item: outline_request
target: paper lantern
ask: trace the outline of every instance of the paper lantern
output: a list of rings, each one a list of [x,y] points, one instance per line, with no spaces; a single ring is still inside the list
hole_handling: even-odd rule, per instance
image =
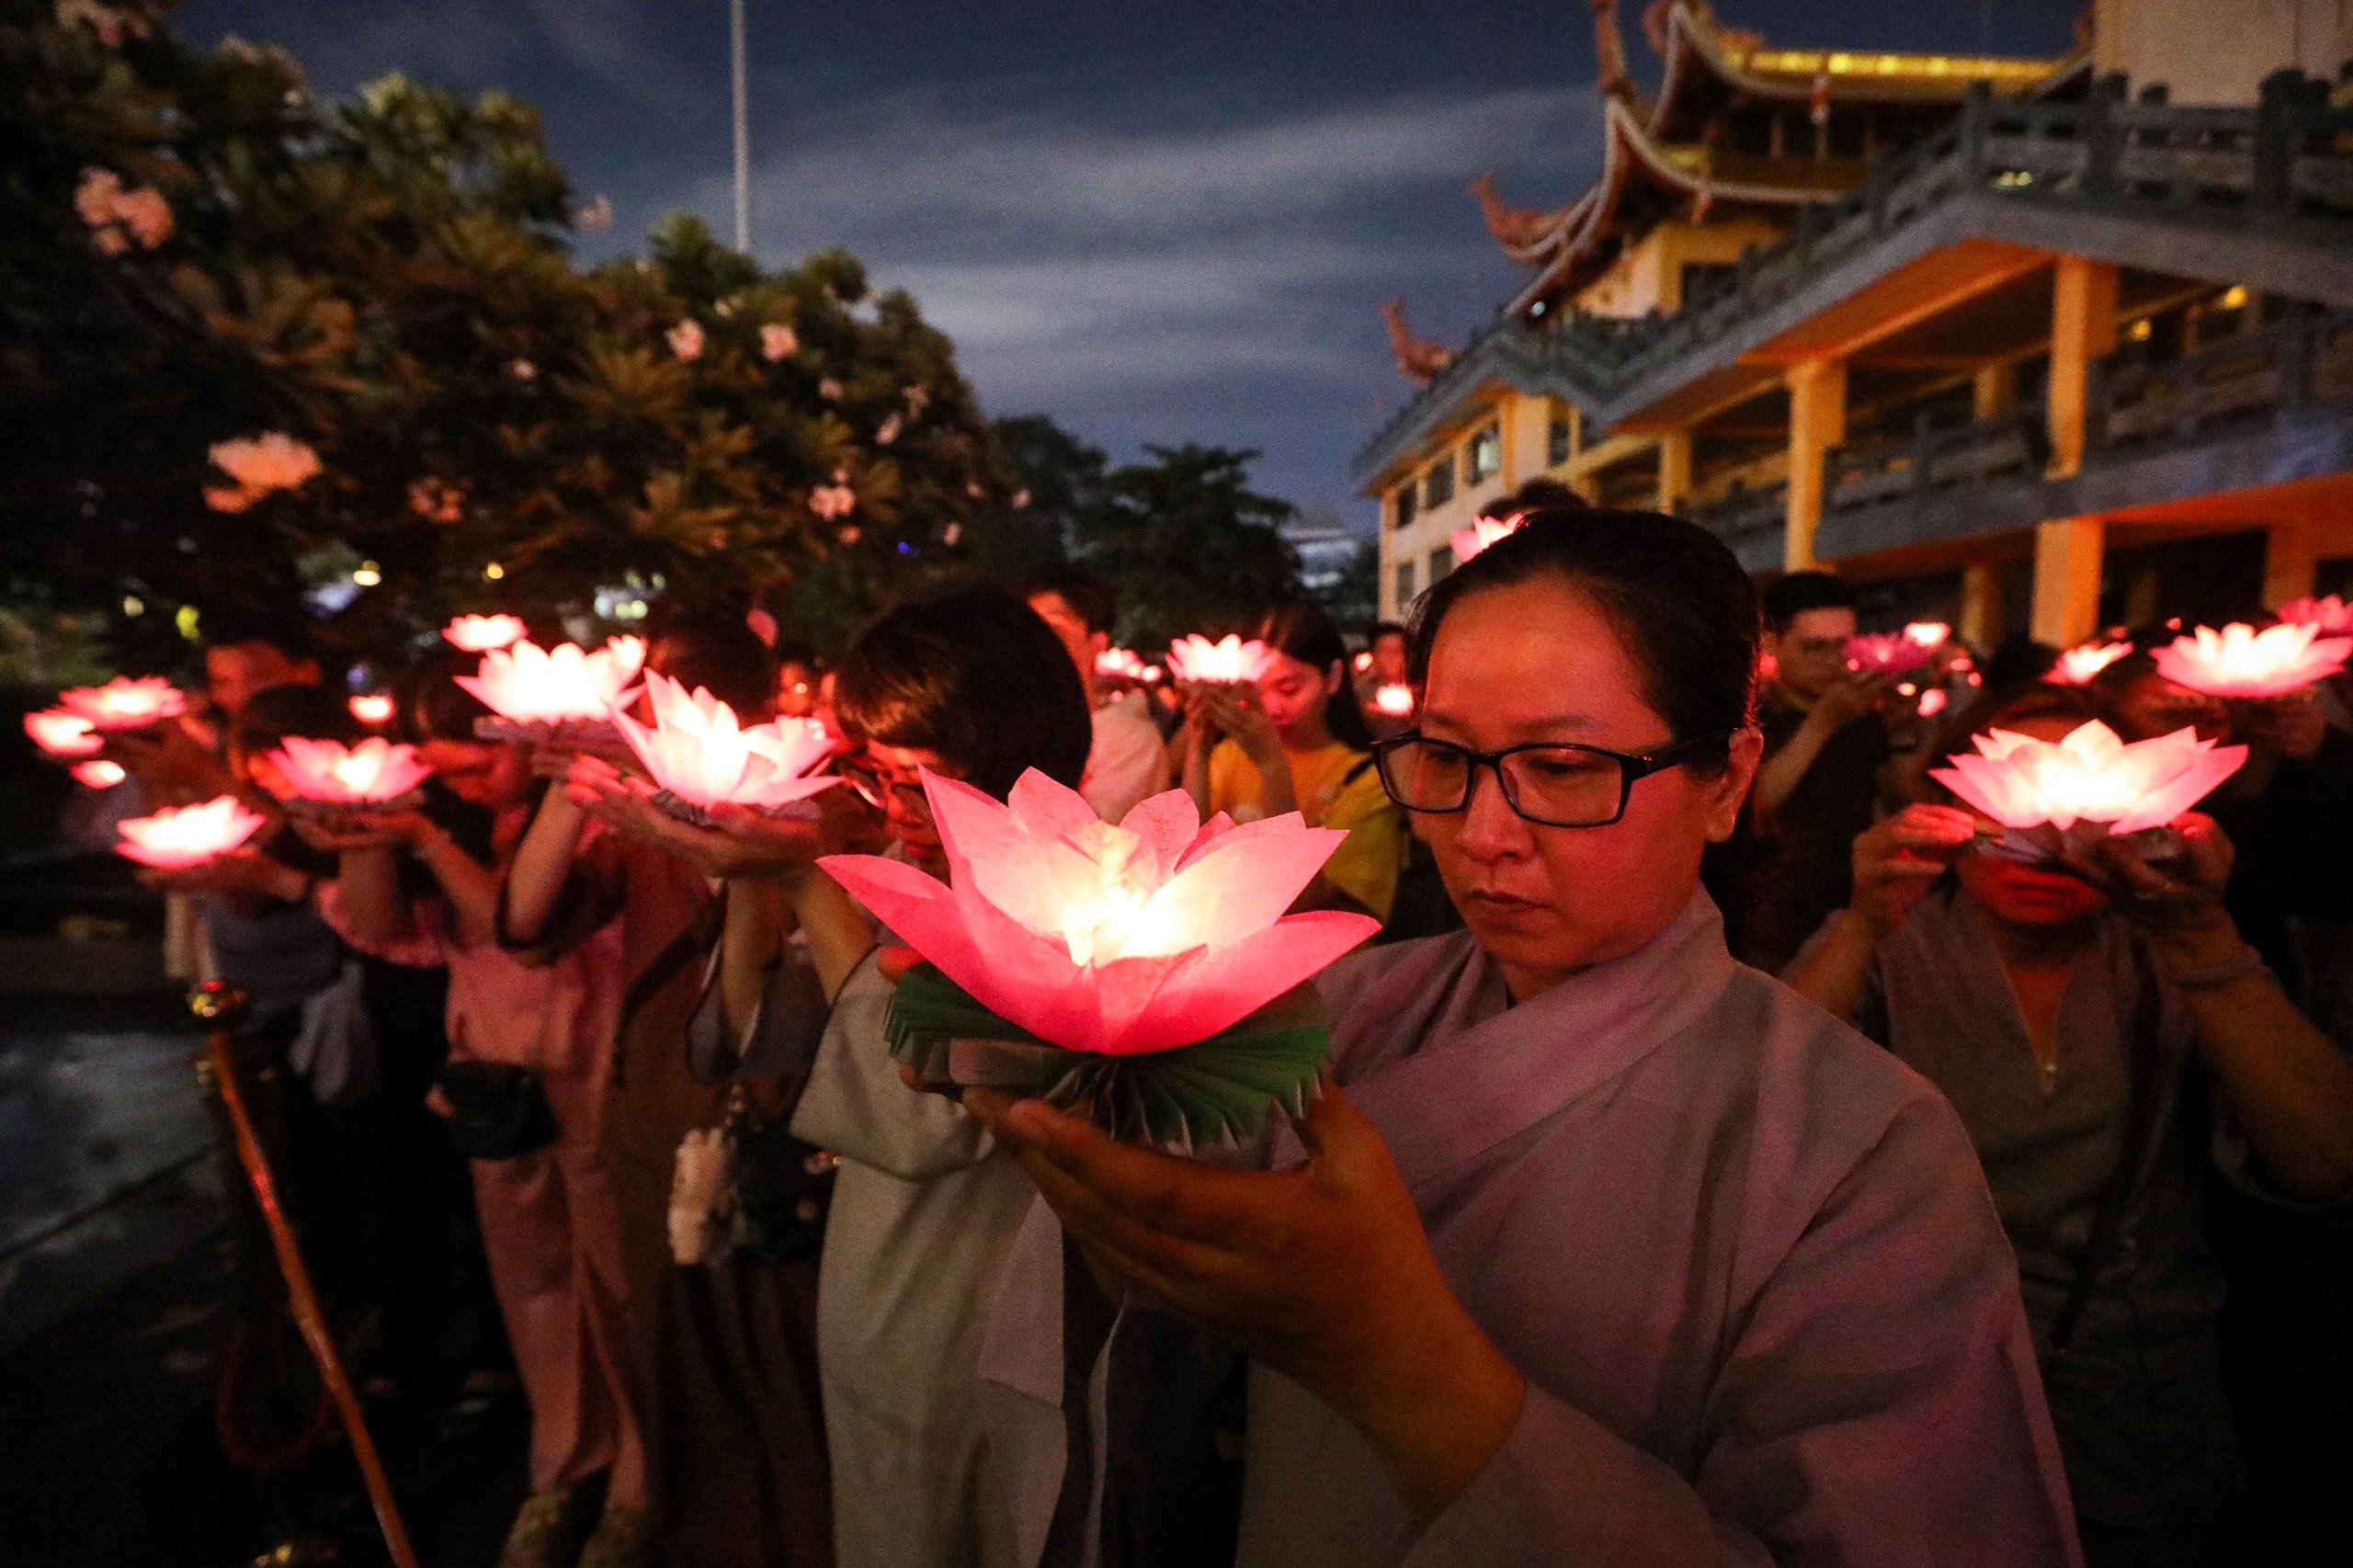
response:
[[[504,613],[492,615],[464,615],[455,618],[444,628],[442,635],[449,643],[463,652],[484,653],[511,646],[526,638],[528,628],[518,617]]]
[[[1950,641],[1950,628],[1943,623],[1915,622],[1896,633],[1861,634],[1847,640],[1845,661],[1850,672],[1870,676],[1899,676],[1926,664]]]
[[[117,677],[100,687],[70,688],[61,695],[63,709],[86,721],[92,728],[103,733],[134,730],[182,715],[187,710],[186,697],[164,678],[152,677]]]
[[[97,758],[76,763],[70,769],[71,775],[77,783],[93,790],[111,789],[124,782],[127,777],[126,770],[119,764],[108,759]]]
[[[2193,727],[2128,745],[2104,723],[2091,720],[2054,743],[1999,729],[1973,737],[1975,752],[1958,755],[1930,774],[1965,802],[2011,831],[1999,846],[2020,858],[2056,858],[2110,834],[2130,834],[2169,824],[2239,769],[2248,756],[2245,745],[2223,746],[2200,739]]]
[[[2353,607],[2337,595],[2323,597],[2303,597],[2280,606],[2275,615],[2280,622],[2312,626],[2324,637],[2353,635]]]
[[[1416,701],[1412,687],[1404,683],[1383,683],[1375,692],[1373,705],[1376,710],[1385,716],[1394,718],[1409,718],[1415,712]]]
[[[1352,662],[1352,668],[1356,674],[1362,675],[1370,672],[1374,660],[1372,653],[1369,650],[1355,653]]]
[[[384,810],[416,803],[418,790],[433,770],[419,759],[415,746],[391,743],[381,737],[369,737],[349,747],[336,742],[289,735],[267,757],[295,793],[296,801],[332,808]]]
[[[2130,642],[2086,642],[2063,652],[2045,678],[2052,684],[2078,686],[2086,684],[2109,665],[2132,653]]]
[[[1949,694],[1943,687],[1931,687],[1920,693],[1916,710],[1919,716],[1923,718],[1934,717],[1945,710],[1949,701]]]
[[[1177,639],[1168,651],[1166,665],[1178,681],[1197,685],[1229,685],[1256,684],[1272,670],[1277,655],[1264,642],[1230,634],[1215,642],[1197,634]]]
[[[61,708],[27,712],[23,721],[25,731],[40,750],[51,757],[63,758],[93,756],[106,744],[87,716]]]
[[[384,694],[358,694],[348,699],[347,707],[354,718],[365,724],[375,726],[389,722],[395,716],[396,705],[392,696]]]
[[[833,755],[833,741],[821,722],[790,717],[744,729],[730,707],[699,687],[690,696],[682,686],[656,673],[648,675],[645,686],[655,721],[650,727],[617,710],[614,722],[663,793],[656,802],[689,820],[703,820],[708,807],[724,801],[769,812],[786,809],[840,781],[819,771]]]
[[[497,719],[477,721],[477,733],[491,739],[546,740],[576,738],[610,731],[610,714],[635,699],[634,682],[642,665],[646,648],[642,639],[620,635],[592,653],[568,642],[545,651],[527,640],[485,654],[475,676],[455,676],[458,683],[493,710]]]
[[[1480,517],[1465,528],[1453,530],[1449,537],[1449,543],[1458,564],[1467,562],[1523,526],[1523,518],[1498,519]]]
[[[265,824],[263,819],[233,796],[223,795],[199,805],[165,809],[151,816],[126,820],[118,824],[118,852],[153,869],[173,870],[189,869],[242,846]]]
[[[1142,680],[1145,667],[1142,658],[1131,649],[1108,648],[1096,657],[1096,673],[1102,676],[1132,680]]]
[[[1031,769],[1003,805],[970,786],[926,773],[923,781],[951,874],[946,886],[903,862],[865,856],[829,856],[819,864],[936,968],[938,979],[902,995],[893,1045],[923,1071],[1009,1072],[1027,1087],[1066,1104],[1086,1103],[1113,1130],[1176,1144],[1254,1130],[1270,1102],[1299,1106],[1329,1044],[1313,1022],[1264,1030],[1236,1027],[1379,930],[1378,922],[1358,914],[1284,914],[1347,835],[1311,827],[1295,812],[1238,827],[1222,813],[1205,826],[1181,790],[1142,801],[1118,826],[1101,823],[1075,792]],[[970,1042],[993,1040],[1031,1050],[977,1053]]]
[[[2175,683],[2207,695],[2229,699],[2262,699],[2287,695],[2339,673],[2353,652],[2353,637],[2321,637],[2317,624],[2281,623],[2258,631],[2245,623],[2232,623],[2219,630],[2202,626],[2154,653],[2158,673]]]

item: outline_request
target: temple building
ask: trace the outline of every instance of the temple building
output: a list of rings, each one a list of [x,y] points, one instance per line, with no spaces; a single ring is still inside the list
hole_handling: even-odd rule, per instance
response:
[[[2022,631],[2063,646],[2108,625],[2277,603],[2353,578],[2353,97],[2338,62],[2353,51],[2353,18],[2329,0],[2096,0],[2065,57],[2031,61],[1778,48],[1717,17],[1707,0],[1654,0],[1641,20],[1658,67],[1650,91],[1635,80],[1613,0],[1593,0],[1603,104],[1600,172],[1589,189],[1551,210],[1516,208],[1484,177],[1472,186],[1495,241],[1526,272],[1523,287],[1459,350],[1415,339],[1402,302],[1388,312],[1399,367],[1419,388],[1358,457],[1358,475],[1381,506],[1382,611],[1392,616],[1453,564],[1449,538],[1484,504],[1538,475],[1557,479],[1597,504],[1671,510],[1707,523],[1759,573],[1821,565],[1854,577],[1888,615],[1939,614],[1984,646]]]

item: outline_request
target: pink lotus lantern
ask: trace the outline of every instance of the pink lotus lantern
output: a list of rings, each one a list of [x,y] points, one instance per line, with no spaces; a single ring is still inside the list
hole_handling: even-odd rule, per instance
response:
[[[1916,710],[1918,715],[1923,718],[1934,717],[1946,710],[1949,702],[1949,693],[1943,687],[1930,687],[1920,693]]]
[[[61,708],[55,708],[26,713],[23,722],[26,733],[42,753],[55,758],[85,757],[95,756],[106,744],[87,716]]]
[[[2353,637],[2321,637],[2316,624],[2280,623],[2258,631],[2245,623],[2232,623],[2220,630],[2203,626],[2154,653],[2158,673],[2175,683],[2207,695],[2229,699],[2265,699],[2287,695],[2339,673],[2353,652]]]
[[[477,719],[476,733],[486,739],[588,744],[611,733],[610,714],[635,699],[634,682],[643,664],[646,644],[637,637],[619,636],[592,653],[569,642],[546,651],[527,640],[485,654],[475,676],[455,676],[458,683],[493,710],[496,717]]]
[[[75,763],[69,771],[76,782],[86,788],[101,790],[113,788],[124,782],[127,777],[126,771],[120,765],[110,760],[99,758]]]
[[[1176,640],[1167,652],[1166,665],[1179,682],[1195,685],[1234,685],[1256,684],[1272,669],[1277,654],[1258,640],[1245,641],[1233,633],[1215,642],[1195,633]]]
[[[1951,628],[1942,623],[1915,621],[1897,633],[1863,634],[1848,639],[1846,650],[1848,671],[1868,676],[1899,676],[1926,664],[1949,642]]]
[[[336,742],[290,735],[267,757],[294,792],[288,808],[328,814],[394,811],[413,806],[421,801],[419,789],[433,770],[419,759],[415,746],[391,743],[381,737],[369,737],[349,747]]]
[[[1256,1131],[1271,1102],[1300,1109],[1329,1044],[1321,1018],[1267,1007],[1379,929],[1369,916],[1331,912],[1284,914],[1346,835],[1307,826],[1296,812],[1236,828],[1222,813],[1203,826],[1189,796],[1174,790],[1142,802],[1117,826],[1101,823],[1075,792],[1030,770],[1003,805],[970,786],[926,773],[924,782],[952,877],[945,886],[904,862],[866,856],[829,856],[819,864],[933,965],[903,980],[890,1022],[895,1053],[922,1076],[1018,1087],[1063,1105],[1084,1106],[1112,1131],[1179,1148]]]
[[[2193,727],[2128,745],[2104,723],[2091,720],[2054,744],[2000,728],[1974,737],[1975,754],[1961,754],[1930,774],[1965,802],[2010,830],[1999,847],[2018,858],[2053,859],[2085,849],[2100,837],[2163,827],[2189,809],[2245,765],[2248,748],[2201,740]]]
[[[1386,717],[1402,719],[1412,717],[1416,708],[1415,694],[1410,685],[1404,683],[1383,683],[1375,692],[1372,705],[1377,711]]]
[[[1359,676],[1370,672],[1373,664],[1373,655],[1370,650],[1358,652],[1352,660],[1352,670]]]
[[[1108,649],[1097,656],[1095,666],[1099,676],[1131,680],[1142,680],[1145,666],[1142,658],[1131,649],[1116,648]]]
[[[118,853],[159,871],[188,869],[241,846],[264,825],[264,820],[232,795],[222,795],[202,804],[164,809],[152,816],[125,820],[119,824]]]
[[[2063,652],[2045,678],[2052,684],[2076,686],[2086,685],[2109,665],[2131,653],[2132,645],[2128,642],[2086,642]]]
[[[2353,607],[2338,596],[2333,595],[2324,597],[2303,597],[2280,606],[2276,614],[2280,622],[2312,626],[2324,637],[2353,635]]]
[[[187,706],[185,696],[163,678],[152,677],[117,677],[101,687],[71,688],[60,696],[64,710],[87,721],[92,728],[102,733],[136,730],[185,713]]]
[[[772,814],[782,813],[840,780],[819,771],[833,755],[833,741],[823,724],[812,719],[786,718],[742,729],[732,709],[699,687],[690,697],[683,687],[657,673],[647,676],[646,690],[655,721],[650,728],[616,710],[614,722],[660,789],[655,802],[681,819],[707,824],[709,807],[724,801]]]
[[[392,697],[385,694],[358,694],[348,699],[347,707],[354,718],[371,727],[387,723],[395,716],[396,705]]]
[[[502,613],[492,615],[461,615],[452,619],[443,630],[443,639],[460,651],[472,653],[485,653],[509,647],[524,639],[529,631],[525,623],[516,616]]]
[[[1453,530],[1449,537],[1450,547],[1458,563],[1466,563],[1503,539],[1518,530],[1524,524],[1524,518],[1516,517],[1506,519],[1478,517],[1468,527]]]

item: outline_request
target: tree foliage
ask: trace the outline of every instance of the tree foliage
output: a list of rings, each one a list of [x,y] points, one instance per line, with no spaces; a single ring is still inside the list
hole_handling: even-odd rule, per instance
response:
[[[829,251],[774,272],[721,245],[691,217],[666,221],[645,256],[584,268],[572,256],[574,195],[529,107],[494,92],[471,102],[394,75],[345,103],[319,103],[283,53],[235,43],[208,52],[183,45],[155,9],[84,0],[0,0],[0,569],[102,606],[131,596],[210,608],[287,603],[331,562],[372,562],[378,579],[338,613],[335,629],[351,650],[392,642],[453,610],[495,602],[576,613],[600,587],[627,582],[749,599],[831,575],[870,601],[950,547],[975,513],[1009,494],[950,346],[904,293],[875,294],[855,258]],[[323,460],[317,477],[226,511],[206,502],[225,477],[206,454],[216,443],[276,429],[310,445]],[[91,173],[168,210],[160,237],[93,218]]]

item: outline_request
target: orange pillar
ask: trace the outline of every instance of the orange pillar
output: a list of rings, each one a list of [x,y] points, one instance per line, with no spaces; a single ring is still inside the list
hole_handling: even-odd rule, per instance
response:
[[[2047,645],[2064,649],[2088,638],[2098,629],[2098,607],[2104,540],[2104,523],[2097,517],[2078,517],[2044,522],[2037,528],[2031,622],[2032,637]]]
[[[1673,513],[1690,494],[1692,480],[1692,439],[1689,431],[1674,431],[1660,437],[1657,452],[1658,471],[1655,509],[1663,513]]]
[[[1997,562],[1978,561],[1964,567],[1961,576],[1961,596],[1959,631],[1962,639],[1980,650],[1989,650],[1999,642],[2004,629],[2001,570]]]
[[[2312,596],[2315,585],[2316,569],[2321,552],[2315,528],[2309,520],[2299,518],[2274,523],[2268,533],[2262,601],[2267,608],[2275,609],[2287,603]]]
[[[1847,374],[1844,361],[1818,358],[1793,365],[1788,374],[1790,405],[1785,570],[1795,572],[1815,566],[1814,537],[1823,509],[1825,454],[1845,438]]]
[[[2048,472],[2052,478],[2067,478],[2080,472],[2086,449],[2090,364],[2114,347],[2119,272],[2115,266],[2073,256],[2062,256],[2056,265],[2046,411],[2052,454]]]

